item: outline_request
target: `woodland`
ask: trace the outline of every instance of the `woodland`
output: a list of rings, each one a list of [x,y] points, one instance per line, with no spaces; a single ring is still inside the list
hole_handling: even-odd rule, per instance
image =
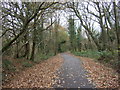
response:
[[[68,52],[73,54],[77,56],[92,58],[108,67],[112,68],[117,71],[116,72],[120,73],[120,60],[120,5],[120,1],[116,2],[91,2],[93,1],[87,2],[89,1],[83,2],[24,2],[20,1],[18,2],[2,2],[1,5],[2,19],[1,17],[2,25],[2,29],[0,38],[2,39],[2,47],[0,51],[2,56],[2,77],[3,81],[7,82],[7,80],[5,79],[9,77],[9,73],[14,73],[19,71],[20,70],[18,69],[23,70],[23,68],[30,67],[34,66],[34,65],[45,61],[45,60],[50,58],[61,53]],[[48,66],[43,66],[46,67]]]

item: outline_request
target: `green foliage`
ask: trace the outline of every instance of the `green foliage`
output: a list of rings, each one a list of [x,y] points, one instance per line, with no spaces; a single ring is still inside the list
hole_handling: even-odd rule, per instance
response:
[[[2,67],[7,70],[13,71],[17,70],[16,69],[10,60],[3,60],[2,63]]]
[[[13,71],[17,70],[16,69],[12,63],[11,61],[6,59],[7,60],[3,60],[2,63],[2,67],[7,70]]]
[[[2,63],[3,63],[3,67],[4,67],[8,68],[11,64],[12,66],[12,62],[8,60],[3,60]]]
[[[34,62],[36,63],[40,63],[39,62],[47,59],[50,58],[50,57],[56,55],[53,53],[49,53],[46,55],[47,54],[38,53],[40,54],[36,54]]]
[[[97,60],[103,60],[101,61],[105,60],[103,61],[107,63],[112,59],[114,59],[114,57],[113,53],[106,51],[101,51],[103,52],[99,52],[100,56],[101,57]]]
[[[49,58],[51,56],[43,54],[42,54],[40,58],[41,60],[45,60]]]
[[[111,52],[107,51],[103,51],[99,52],[100,51],[93,51],[89,50],[87,51],[76,52],[72,52],[74,55],[79,56],[87,57],[94,58],[96,60],[98,60],[102,62],[109,63],[115,61],[115,57],[117,57],[117,55],[115,52],[114,54]],[[114,61],[111,61],[112,60]]]
[[[30,63],[31,62],[26,61],[22,63],[22,66],[25,67],[32,67],[34,65]]]
[[[101,56],[100,55],[98,51],[83,51],[79,52],[71,52],[77,56],[80,56],[93,58],[97,59]]]
[[[58,35],[59,33],[58,38],[58,43],[61,43],[65,41],[68,41],[68,35],[66,31],[64,30],[59,30]]]
[[[48,53],[47,55],[45,54],[41,54],[40,57],[41,60],[45,60],[52,56],[54,56],[54,53]]]
[[[99,52],[100,56],[104,57],[108,57],[112,58],[113,56],[111,52],[105,51],[101,51],[103,52]]]

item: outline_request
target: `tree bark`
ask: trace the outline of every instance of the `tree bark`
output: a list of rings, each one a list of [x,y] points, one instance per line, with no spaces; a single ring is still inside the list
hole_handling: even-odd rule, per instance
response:
[[[117,10],[117,5],[115,4],[115,2],[113,2],[113,7],[114,7],[114,16],[115,16],[115,29],[116,29],[116,35],[117,35],[117,50],[118,50],[118,60],[120,60],[120,30],[119,30],[120,26],[119,26],[119,21],[118,20],[119,20],[119,16],[118,15],[119,14]],[[120,62],[118,66],[118,69],[120,68]],[[120,70],[117,71],[120,73]],[[119,61],[118,61],[119,62]]]
[[[14,57],[19,58],[19,53],[18,48],[19,50],[19,42],[17,42],[16,45],[16,56]]]
[[[30,60],[34,61],[35,49],[35,45],[36,45],[34,41],[33,42],[32,51],[31,55]]]
[[[36,42],[36,17],[34,20],[34,25],[33,38],[33,43],[31,55],[30,60],[34,61],[35,50]]]
[[[28,60],[29,55],[28,57],[29,53],[29,41],[27,39],[27,35],[28,37],[27,32],[24,37],[24,40],[26,44],[25,44],[24,48],[25,52],[23,56],[24,58],[25,56]]]

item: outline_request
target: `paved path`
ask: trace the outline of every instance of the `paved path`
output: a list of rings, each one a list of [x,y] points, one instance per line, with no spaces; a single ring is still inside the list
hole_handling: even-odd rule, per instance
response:
[[[53,87],[57,88],[59,87],[64,88],[94,88],[94,86],[88,82],[87,78],[86,77],[86,73],[87,73],[82,66],[82,61],[75,57],[68,54],[63,53],[63,54],[60,55],[64,58],[64,62],[61,68],[58,72],[58,74],[60,78],[60,80],[58,80],[58,84]]]

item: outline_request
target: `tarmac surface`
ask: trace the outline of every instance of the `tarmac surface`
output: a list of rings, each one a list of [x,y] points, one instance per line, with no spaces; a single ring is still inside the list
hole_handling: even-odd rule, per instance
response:
[[[79,59],[69,54],[63,53],[60,55],[63,57],[64,61],[62,66],[61,69],[60,69],[57,71],[58,75],[60,78],[61,79],[57,80],[57,85],[54,85],[55,88],[84,88],[82,89],[86,88],[86,89],[88,88],[89,90],[93,90],[94,86],[93,84],[89,82],[86,75],[87,75],[87,73],[85,69],[84,69],[82,65],[82,61]]]

